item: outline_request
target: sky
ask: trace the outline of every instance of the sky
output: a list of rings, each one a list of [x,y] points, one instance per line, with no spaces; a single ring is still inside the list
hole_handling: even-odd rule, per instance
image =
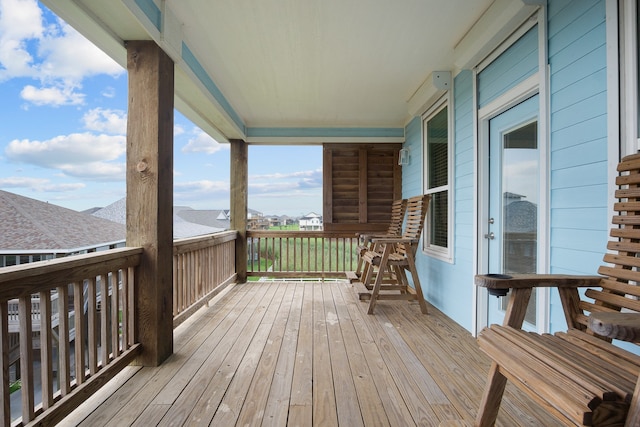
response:
[[[79,211],[95,207],[103,207],[125,197],[127,71],[36,0],[0,0],[0,189]],[[322,213],[322,147],[270,146],[249,146],[249,207],[268,215],[300,216],[311,212]],[[199,209],[229,209],[229,145],[218,143],[176,110],[174,121],[174,204]]]

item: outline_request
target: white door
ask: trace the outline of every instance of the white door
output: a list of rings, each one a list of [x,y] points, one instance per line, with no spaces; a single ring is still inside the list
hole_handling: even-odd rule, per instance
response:
[[[539,214],[540,174],[540,153],[538,141],[538,122],[539,98],[537,94],[489,120],[488,178],[488,222],[484,236],[486,243],[488,272],[496,274],[533,273],[538,271]],[[487,304],[488,324],[502,323],[506,307],[507,297],[488,296]],[[534,291],[529,305],[525,321],[529,328],[536,328],[536,296]]]

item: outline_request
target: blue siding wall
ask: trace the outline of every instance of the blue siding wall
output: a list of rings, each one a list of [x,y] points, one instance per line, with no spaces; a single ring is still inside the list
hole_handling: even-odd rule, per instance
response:
[[[507,90],[515,86],[535,74],[538,70],[538,29],[537,26],[531,29],[504,52],[478,75],[478,102],[480,108],[489,103]]]
[[[428,301],[464,327],[471,330],[472,324],[473,286],[473,206],[474,167],[473,120],[473,88],[471,71],[466,70],[457,75],[454,81],[454,102],[452,107],[454,112],[454,156],[451,160],[454,164],[454,178],[450,188],[455,207],[454,224],[454,251],[455,259],[453,263],[444,262],[425,255],[419,250],[417,258],[417,266],[425,296]],[[415,118],[407,125],[405,146],[411,149],[411,164],[403,168],[403,198],[422,193],[422,144],[421,119]]]
[[[422,152],[422,123],[420,117],[414,117],[411,121],[405,128],[405,141],[403,148],[409,149],[410,160],[408,165],[402,167],[402,186],[403,198],[407,198],[418,195],[423,193],[422,176],[422,165],[423,161]]]
[[[548,7],[548,41],[550,72],[550,127],[551,133],[550,152],[551,188],[550,273],[593,274],[601,263],[608,235],[607,191],[609,184],[607,178],[607,130],[605,4],[605,0],[551,0]],[[551,316],[551,327],[553,331],[567,328],[557,292],[552,291]]]
[[[550,273],[593,274],[601,263],[606,246],[609,224],[607,206],[608,178],[606,72],[605,0],[548,0],[548,44],[550,77]],[[451,189],[454,206],[454,260],[449,263],[418,253],[417,263],[426,299],[470,331],[472,324],[473,284],[473,223],[474,156],[475,148],[473,136],[473,73],[465,69],[455,77],[453,90],[454,134],[454,178]],[[534,28],[481,73],[478,82],[478,101],[481,107],[534,73],[537,68],[537,28]],[[411,163],[403,168],[403,197],[409,197],[422,192],[422,134],[420,118],[414,118],[405,128],[406,145],[411,151]],[[567,328],[557,293],[554,289],[551,295],[551,327],[553,331]]]

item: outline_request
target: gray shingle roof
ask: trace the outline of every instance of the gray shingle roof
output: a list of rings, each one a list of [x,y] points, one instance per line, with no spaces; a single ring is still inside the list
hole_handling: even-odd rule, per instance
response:
[[[184,208],[179,210],[175,210],[177,216],[188,222],[216,228],[219,230],[225,230],[230,228],[230,222],[227,220],[219,220],[222,210],[197,210],[189,208]]]
[[[175,206],[173,218],[173,238],[183,238],[214,233],[222,231],[229,228],[228,220],[226,224],[219,221],[193,221],[188,218],[181,215],[182,212],[195,212],[199,217],[208,218],[211,212],[220,212],[218,211],[197,211],[188,207],[180,206]],[[123,198],[93,213],[94,216],[117,222],[122,224],[126,224],[126,198]]]
[[[44,252],[55,251],[71,251],[78,248],[95,247],[124,240],[126,235],[126,229],[124,225],[44,202],[0,190],[0,250],[11,251],[29,251],[40,250]]]

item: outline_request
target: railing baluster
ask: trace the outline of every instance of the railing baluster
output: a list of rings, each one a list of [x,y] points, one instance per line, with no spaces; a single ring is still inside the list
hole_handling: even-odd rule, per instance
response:
[[[0,397],[2,400],[0,408],[0,420],[4,426],[11,425],[10,391],[9,364],[10,359],[9,348],[9,338],[8,321],[9,319],[8,304],[6,300],[0,302],[0,350],[2,357],[0,373]]]
[[[34,394],[33,361],[32,328],[31,305],[31,295],[19,297],[18,303],[20,330],[20,369],[22,401],[22,414],[23,422],[31,421],[34,417]]]
[[[129,327],[128,319],[129,305],[129,301],[128,297],[129,289],[128,273],[127,269],[122,269],[119,273],[122,282],[121,303],[122,307],[121,312],[121,318],[120,323],[122,331],[121,342],[122,350],[125,351],[129,348]]]
[[[134,314],[136,310],[134,294],[135,283],[135,268],[130,266],[127,270],[129,289],[127,295],[128,301],[128,308],[127,315],[129,334],[129,347],[138,342],[135,325],[136,317]]]
[[[74,349],[75,365],[75,376],[77,386],[85,382],[85,357],[84,334],[85,334],[83,318],[83,310],[84,300],[83,283],[77,280],[73,285],[74,293],[73,297],[74,303],[74,313],[75,345]]]
[[[58,300],[58,348],[59,370],[58,378],[60,391],[62,396],[66,395],[70,392],[71,386],[70,355],[69,319],[68,315],[69,311],[68,306],[68,285],[64,285],[57,288]]]
[[[108,325],[109,315],[108,304],[109,300],[108,295],[108,275],[103,273],[100,277],[100,349],[101,356],[99,364],[103,367],[108,364],[109,356],[108,358],[109,353],[108,348],[109,344],[108,333],[109,332]]]
[[[173,286],[173,294],[172,292],[173,304],[172,308],[173,310],[173,316],[177,315],[177,310],[179,306],[179,296],[178,298],[180,287],[180,283],[178,264],[180,257],[179,255],[174,255],[172,261]]]
[[[89,371],[90,375],[94,375],[97,371],[98,363],[98,323],[97,300],[97,289],[95,276],[86,280],[87,286],[87,342],[89,357]]]
[[[53,361],[52,335],[51,320],[52,313],[51,302],[51,291],[39,291],[40,307],[40,350],[41,372],[41,392],[43,409],[47,409],[53,405],[53,371],[52,373]]]
[[[111,324],[111,341],[112,357],[115,359],[120,355],[119,342],[120,335],[119,328],[119,290],[118,272],[114,270],[111,274]]]

